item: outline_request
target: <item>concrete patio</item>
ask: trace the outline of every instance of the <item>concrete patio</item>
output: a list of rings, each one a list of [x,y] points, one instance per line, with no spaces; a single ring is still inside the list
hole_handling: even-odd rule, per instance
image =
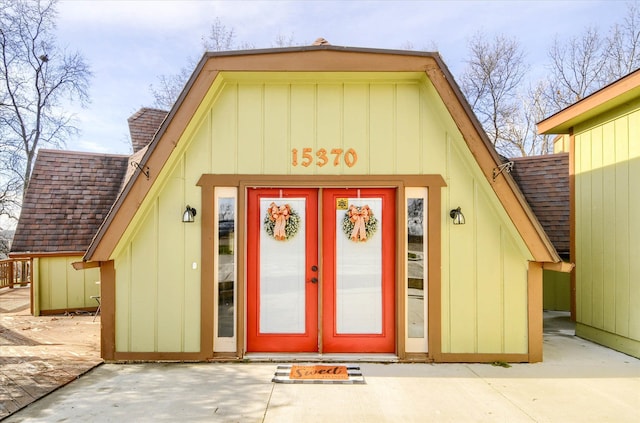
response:
[[[98,363],[96,338],[89,339],[94,345],[94,352],[74,353],[88,347],[81,343],[63,346],[45,343],[44,333],[56,322],[50,317],[30,319],[46,319],[41,331],[20,330],[25,337],[42,333],[39,344],[12,350],[11,357],[21,354],[29,360],[34,356],[50,367],[23,378],[21,365],[5,371],[7,355],[3,343],[1,358],[3,379],[23,381],[23,390],[28,391],[38,384],[37,373],[72,375],[72,382],[60,377],[61,388],[6,417],[7,422],[77,421],[110,422],[122,421],[251,422],[520,422],[639,422],[640,416],[640,360],[573,336],[573,327],[565,313],[545,312],[544,362],[533,364],[514,364],[509,367],[486,364],[387,364],[359,363],[365,378],[365,385],[304,385],[271,383],[277,363],[213,363],[179,364],[174,363],[104,364],[84,373]],[[97,335],[91,316],[75,316],[67,318],[78,330]],[[84,364],[69,368],[73,360]],[[56,351],[50,354],[42,351],[49,348]],[[55,358],[66,351],[65,359]],[[4,313],[0,325],[7,323]],[[22,325],[31,320],[23,316]]]

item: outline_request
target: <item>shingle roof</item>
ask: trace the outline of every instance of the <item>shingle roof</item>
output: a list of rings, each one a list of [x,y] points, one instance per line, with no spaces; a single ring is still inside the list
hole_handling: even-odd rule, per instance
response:
[[[566,153],[510,159],[514,161],[512,174],[539,221],[559,254],[564,257],[568,257],[569,253],[570,229],[569,155]]]
[[[100,225],[112,206],[120,190],[128,163],[128,156],[99,154],[53,150],[39,150],[25,198],[11,249],[11,253],[22,253],[85,252]]]
[[[153,138],[169,112],[151,108],[142,108],[128,119],[130,133],[134,153],[145,147]]]

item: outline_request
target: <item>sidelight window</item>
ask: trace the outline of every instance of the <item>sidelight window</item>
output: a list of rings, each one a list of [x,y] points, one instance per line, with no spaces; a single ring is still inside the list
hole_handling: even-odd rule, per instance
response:
[[[214,274],[214,352],[236,352],[237,290],[237,252],[235,247],[237,243],[236,235],[237,221],[237,189],[232,187],[216,187],[214,193],[214,247],[216,268]]]

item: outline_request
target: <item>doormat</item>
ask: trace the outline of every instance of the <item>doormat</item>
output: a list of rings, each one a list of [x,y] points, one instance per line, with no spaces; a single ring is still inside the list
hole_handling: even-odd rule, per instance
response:
[[[359,366],[347,365],[294,365],[288,364],[286,365],[278,365],[274,376],[272,382],[277,383],[300,384],[364,384],[365,381]]]

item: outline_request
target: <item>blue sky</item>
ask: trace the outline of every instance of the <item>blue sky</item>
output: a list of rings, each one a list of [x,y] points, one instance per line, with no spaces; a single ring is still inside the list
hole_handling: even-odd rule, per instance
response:
[[[175,74],[191,60],[199,59],[202,55],[201,40],[216,18],[236,32],[236,43],[247,42],[258,48],[272,48],[277,35],[292,37],[296,44],[311,44],[317,37],[323,37],[334,45],[378,48],[401,49],[411,45],[413,49],[438,50],[454,76],[461,74],[467,52],[467,42],[478,30],[490,35],[499,33],[517,38],[527,55],[526,59],[533,69],[541,70],[549,46],[557,35],[560,39],[579,34],[588,26],[596,26],[605,32],[614,22],[622,22],[626,11],[626,1],[375,1],[241,1],[169,1],[142,1],[62,0],[58,6],[58,42],[61,47],[81,52],[91,67],[93,74],[90,91],[91,103],[84,109],[73,107],[82,134],[66,143],[69,150],[128,154],[130,149],[127,118],[141,107],[154,105],[149,85],[156,84],[160,75]]]

